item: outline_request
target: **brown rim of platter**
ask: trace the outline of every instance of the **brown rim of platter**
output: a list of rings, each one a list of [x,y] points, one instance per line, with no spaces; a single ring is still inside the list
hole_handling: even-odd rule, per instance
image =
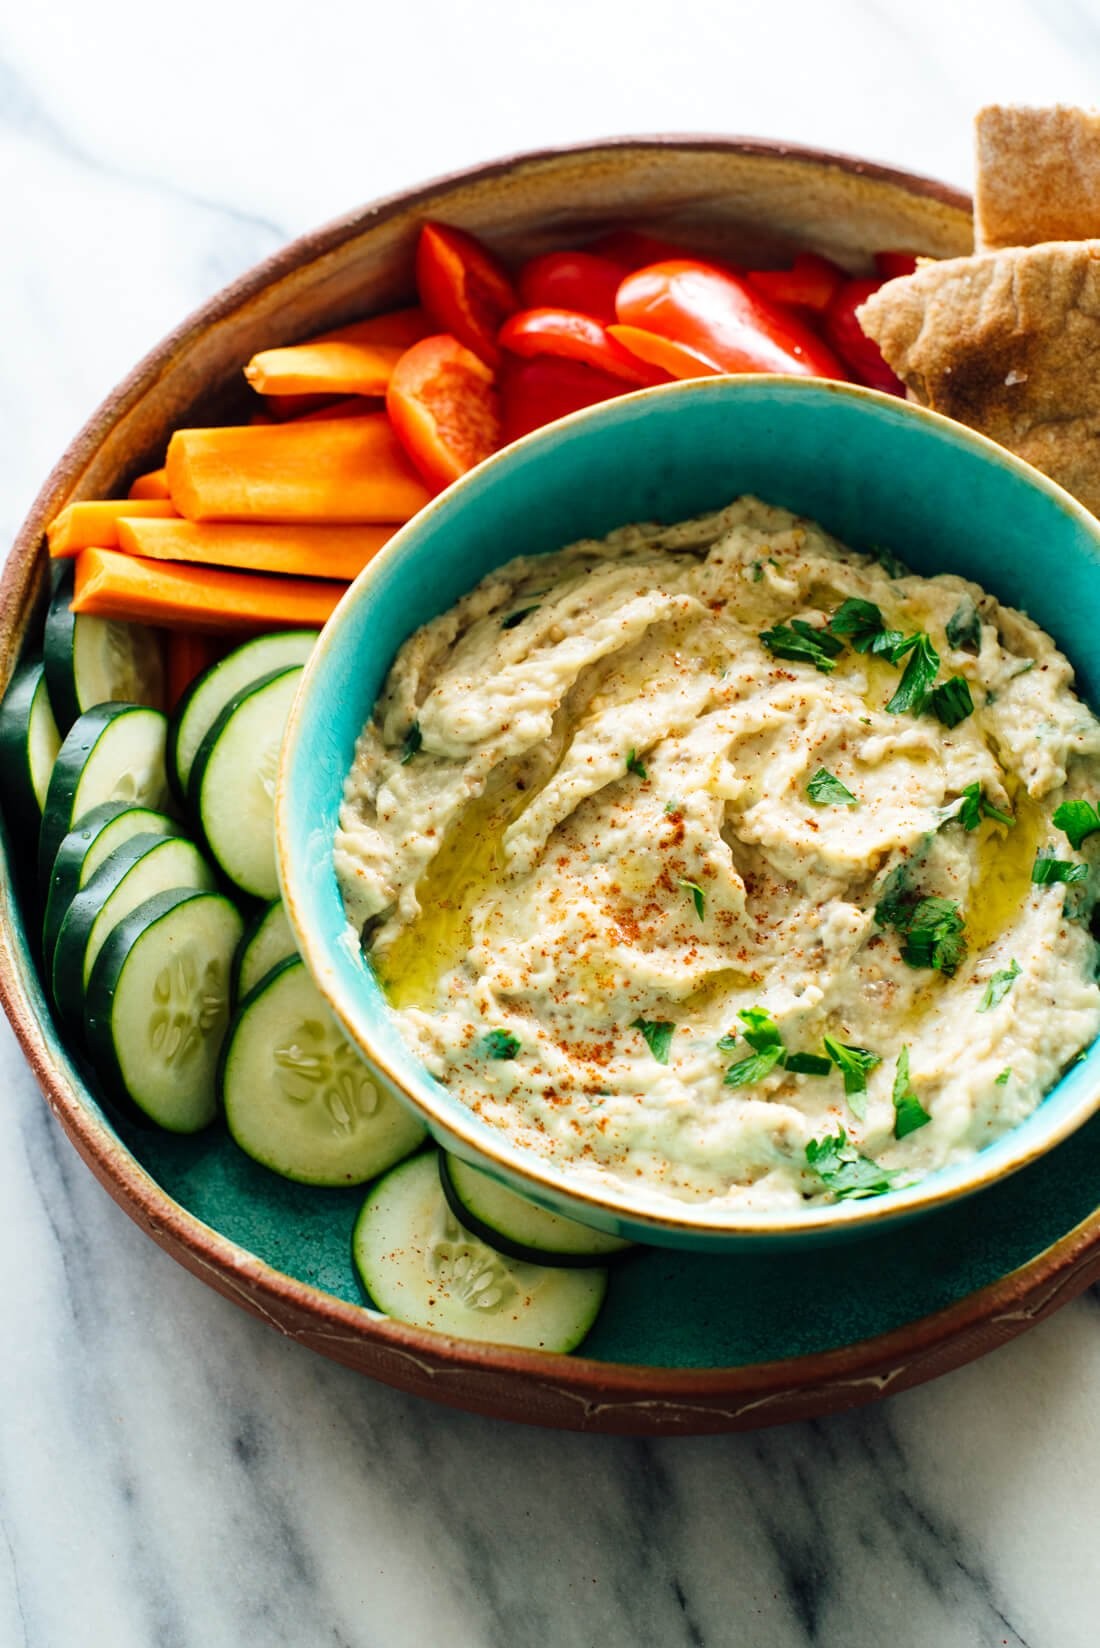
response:
[[[880,1336],[833,1350],[748,1366],[690,1370],[618,1364],[471,1342],[413,1328],[340,1300],[278,1271],[204,1224],[169,1197],[82,1099],[79,1084],[51,1058],[46,1032],[31,1002],[31,960],[8,921],[0,922],[0,998],[44,1095],[72,1144],[111,1196],[154,1241],[208,1285],[299,1343],[395,1387],[470,1411],[548,1426],[615,1433],[684,1434],[745,1429],[856,1407],[960,1366],[1012,1338],[1100,1279],[1100,1210],[1014,1272],[944,1309]],[[523,153],[439,178],[365,206],[293,241],[218,293],[152,350],[97,409],[46,480],[15,543],[0,580],[0,685],[5,685],[43,583],[41,547],[46,521],[73,495],[100,448],[196,340],[245,309],[252,300],[370,229],[429,207],[456,189],[576,157],[660,150],[751,156],[832,169],[939,203],[952,214],[969,214],[967,194],[936,181],[857,158],[795,145],[736,137],[662,135],[611,139]]]

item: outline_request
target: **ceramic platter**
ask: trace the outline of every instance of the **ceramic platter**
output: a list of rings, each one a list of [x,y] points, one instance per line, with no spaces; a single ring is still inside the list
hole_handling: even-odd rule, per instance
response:
[[[311,1190],[276,1178],[236,1151],[220,1124],[191,1140],[130,1127],[99,1108],[87,1071],[58,1035],[37,977],[12,844],[5,835],[0,866],[0,995],[48,1102],[76,1149],[115,1199],[155,1241],[210,1285],[302,1344],[373,1377],[444,1403],[510,1419],[568,1428],[655,1434],[741,1429],[839,1410],[916,1384],[995,1348],[1100,1277],[1100,1116],[1043,1159],[978,1198],[881,1235],[813,1251],[721,1258],[651,1248],[634,1251],[616,1268],[603,1311],[581,1354],[563,1357],[476,1344],[405,1327],[364,1308],[352,1270],[349,1239],[362,1191]],[[139,472],[159,462],[172,427],[230,417],[242,406],[240,369],[253,352],[407,300],[416,225],[429,215],[482,232],[507,255],[524,256],[628,223],[750,260],[780,261],[791,249],[813,247],[856,269],[874,247],[907,248],[943,257],[971,249],[967,199],[940,185],[848,158],[735,139],[656,138],[605,143],[508,159],[370,206],[293,244],[220,295],[156,349],[99,410],[51,475],[16,543],[0,586],[0,689],[41,621],[47,571],[42,544],[43,525],[69,500],[117,493]]]

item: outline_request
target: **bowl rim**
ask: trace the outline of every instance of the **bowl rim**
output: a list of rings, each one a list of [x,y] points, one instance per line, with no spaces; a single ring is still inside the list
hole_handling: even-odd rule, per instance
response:
[[[307,662],[287,721],[276,791],[276,842],[282,898],[297,944],[324,999],[360,1052],[427,1122],[457,1140],[470,1159],[516,1189],[518,1181],[545,1200],[563,1196],[581,1216],[594,1211],[597,1224],[621,1219],[636,1229],[720,1246],[759,1240],[791,1242],[816,1235],[864,1234],[918,1213],[931,1212],[995,1185],[1043,1156],[1080,1127],[1100,1108],[1100,1076],[1045,1127],[1036,1122],[1047,1094],[1030,1116],[965,1162],[941,1166],[914,1183],[877,1196],[797,1209],[750,1213],[699,1202],[666,1208],[633,1202],[627,1185],[576,1183],[566,1168],[488,1126],[426,1072],[410,1081],[378,1044],[372,1007],[338,983],[330,963],[332,947],[307,916],[309,877],[295,859],[289,774],[298,763],[307,707],[322,690],[330,652],[391,564],[412,553],[427,554],[438,519],[448,520],[492,473],[522,462],[526,452],[558,443],[564,434],[619,422],[625,412],[654,401],[736,396],[742,388],[770,387],[784,394],[849,400],[902,418],[1002,469],[1043,493],[1094,542],[1100,560],[1100,521],[1061,486],[981,433],[917,404],[854,383],[761,372],[673,381],[589,406],[510,443],[431,500],[394,534],[348,587]]]
[[[847,1345],[754,1364],[683,1368],[567,1357],[457,1339],[374,1315],[272,1266],[213,1228],[167,1194],[86,1101],[78,1078],[54,1053],[49,1016],[35,1002],[37,978],[10,920],[0,922],[0,1001],[48,1107],[82,1160],[122,1211],[165,1252],[213,1289],[298,1343],[392,1385],[447,1404],[495,1416],[584,1430],[656,1434],[742,1429],[869,1402],[964,1364],[1041,1320],[1100,1277],[1100,1209],[1005,1275],[928,1315]],[[66,447],[33,498],[0,574],[0,674],[17,658],[41,571],[38,553],[47,519],[77,488],[89,458],[179,352],[209,325],[230,316],[267,285],[332,251],[374,222],[428,203],[449,188],[566,155],[675,146],[801,161],[878,181],[969,215],[973,204],[967,191],[918,173],[820,147],[724,134],[674,133],[615,136],[541,147],[449,172],[358,206],[278,248],[197,307],[147,352],[99,404]],[[0,853],[0,892],[12,898],[10,859]]]

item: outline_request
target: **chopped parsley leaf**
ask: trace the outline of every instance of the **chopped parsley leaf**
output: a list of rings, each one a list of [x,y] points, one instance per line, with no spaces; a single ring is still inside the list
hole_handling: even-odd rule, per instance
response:
[[[723,1085],[734,1087],[749,1085],[764,1079],[782,1059],[783,1050],[781,1044],[775,1044],[740,1061],[729,1067],[724,1076]]]
[[[762,580],[763,576],[763,568],[761,562],[757,560],[752,563],[753,573],[753,581],[758,582]]]
[[[400,764],[406,765],[422,747],[422,734],[418,722],[414,721],[406,734],[403,744],[403,752]]]
[[[909,867],[905,864],[899,864],[894,869],[884,885],[881,897],[875,907],[875,920],[879,926],[903,928],[907,923],[920,896],[909,887]]]
[[[705,893],[701,885],[681,877],[678,884],[682,888],[691,892],[696,913],[699,919],[703,921],[705,914]]]
[[[1032,869],[1031,880],[1034,885],[1045,885],[1059,883],[1077,883],[1087,878],[1088,867],[1082,863],[1074,863],[1056,858],[1049,852],[1039,852]]]
[[[978,610],[972,598],[968,595],[964,595],[946,625],[946,638],[952,649],[970,652],[975,655],[980,652],[981,640],[981,625]]]
[[[858,804],[857,797],[837,778],[821,766],[807,782],[806,790],[809,798],[815,805],[842,805],[849,806]]]
[[[964,720],[973,712],[974,706],[969,683],[964,676],[955,675],[945,682],[933,688],[928,697],[927,706],[940,722],[950,730]]]
[[[654,1059],[663,1066],[669,1063],[670,1044],[676,1027],[671,1021],[650,1021],[640,1018],[632,1022],[631,1027],[640,1031]]]
[[[928,1123],[933,1119],[911,1087],[908,1046],[903,1046],[897,1060],[892,1096],[895,1110],[894,1138],[900,1140]]]
[[[989,978],[978,1012],[987,1012],[993,1009],[1002,1001],[1021,972],[1021,968],[1016,960],[1012,958],[1009,968],[997,971]]]
[[[1100,814],[1095,806],[1086,800],[1080,799],[1063,802],[1053,813],[1053,825],[1066,835],[1072,848],[1078,851],[1086,838],[1100,829]]]
[[[833,1037],[827,1035],[822,1039],[826,1054],[842,1073],[845,1093],[851,1102],[851,1110],[861,1119],[865,1116],[866,1110],[865,1098],[867,1073],[881,1063],[881,1058],[868,1050],[860,1047],[841,1044]]]
[[[882,566],[891,580],[906,576],[908,569],[889,549],[878,547],[873,552],[874,559]]]
[[[631,747],[626,758],[626,765],[627,771],[636,775],[643,781],[647,779],[647,770],[635,749]]]
[[[928,636],[922,632],[903,643],[910,655],[897,690],[885,707],[888,713],[895,714],[906,712],[918,715],[923,708],[938,671],[940,659]]]
[[[502,630],[509,630],[518,626],[523,619],[538,610],[538,603],[518,610],[502,621],[500,626]]]
[[[940,897],[924,897],[915,905],[905,926],[898,929],[903,933],[902,958],[910,966],[916,968],[932,968],[950,976],[954,974],[966,953],[965,923],[957,905],[951,901]]]
[[[481,1047],[487,1057],[499,1060],[513,1060],[521,1050],[521,1043],[512,1033],[501,1029],[495,1029],[486,1033],[481,1039]]]
[[[834,635],[848,639],[855,650],[862,653],[869,650],[876,637],[886,629],[881,611],[875,603],[857,598],[847,598],[829,620],[828,628]]]
[[[995,1085],[1006,1085],[1013,1073],[1011,1068],[1005,1068],[995,1079]]]
[[[683,803],[679,797],[673,797],[665,804],[664,811],[666,815],[671,815],[681,810]]]
[[[864,1155],[848,1139],[842,1125],[837,1133],[807,1141],[805,1152],[807,1165],[833,1193],[837,1200],[861,1198],[882,1194],[894,1187],[894,1175]]]
[[[964,787],[957,815],[967,831],[976,830],[983,818],[991,818],[1010,827],[1016,823],[1013,815],[1000,811],[985,799],[981,784],[976,781]]]
[[[760,640],[775,657],[793,661],[810,663],[822,673],[831,673],[835,667],[835,659],[844,649],[844,643],[824,629],[817,628],[802,620],[794,619],[790,625],[781,625],[761,633]]]
[[[791,1053],[786,1056],[784,1063],[787,1070],[793,1073],[820,1076],[829,1076],[833,1067],[832,1062],[829,1058],[809,1053]]]
[[[772,1015],[765,1009],[755,1007],[739,1010],[738,1016],[746,1027],[742,1033],[744,1039],[757,1051],[764,1051],[774,1046],[782,1047],[782,1036]]]

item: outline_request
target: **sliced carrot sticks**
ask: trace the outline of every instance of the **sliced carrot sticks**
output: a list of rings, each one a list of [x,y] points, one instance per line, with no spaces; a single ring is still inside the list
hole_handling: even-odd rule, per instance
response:
[[[404,522],[426,504],[430,494],[399,445],[384,412],[361,418],[266,427],[233,427],[176,431],[169,444],[167,470],[173,502],[183,515],[192,520],[244,520],[338,522]]]
[[[380,400],[372,398],[355,396],[332,401],[327,401],[298,415],[297,422],[333,421],[334,419],[359,418],[372,415],[383,409]]]
[[[150,559],[193,563],[314,578],[334,578],[351,581],[397,529],[387,525],[335,525],[256,523],[195,522],[178,519],[170,520],[124,519],[119,524],[118,544],[121,550]]]
[[[84,547],[118,547],[117,523],[120,516],[160,518],[176,516],[176,510],[169,499],[125,500],[98,500],[77,502],[64,507],[46,529],[50,556],[55,558],[72,556]]]
[[[170,711],[174,709],[193,681],[221,655],[225,643],[220,643],[217,637],[188,630],[174,630],[168,634],[167,664],[168,706]]]
[[[329,341],[263,351],[253,357],[245,368],[245,375],[252,388],[263,394],[292,395],[302,394],[384,395],[396,363],[404,351],[403,346]]]
[[[168,499],[170,495],[165,468],[160,468],[137,477],[130,487],[128,497],[133,500],[145,500]]]
[[[346,587],[342,582],[300,579],[150,561],[110,549],[90,548],[80,551],[75,564],[74,612],[205,633],[290,627],[320,627],[332,613]]]

